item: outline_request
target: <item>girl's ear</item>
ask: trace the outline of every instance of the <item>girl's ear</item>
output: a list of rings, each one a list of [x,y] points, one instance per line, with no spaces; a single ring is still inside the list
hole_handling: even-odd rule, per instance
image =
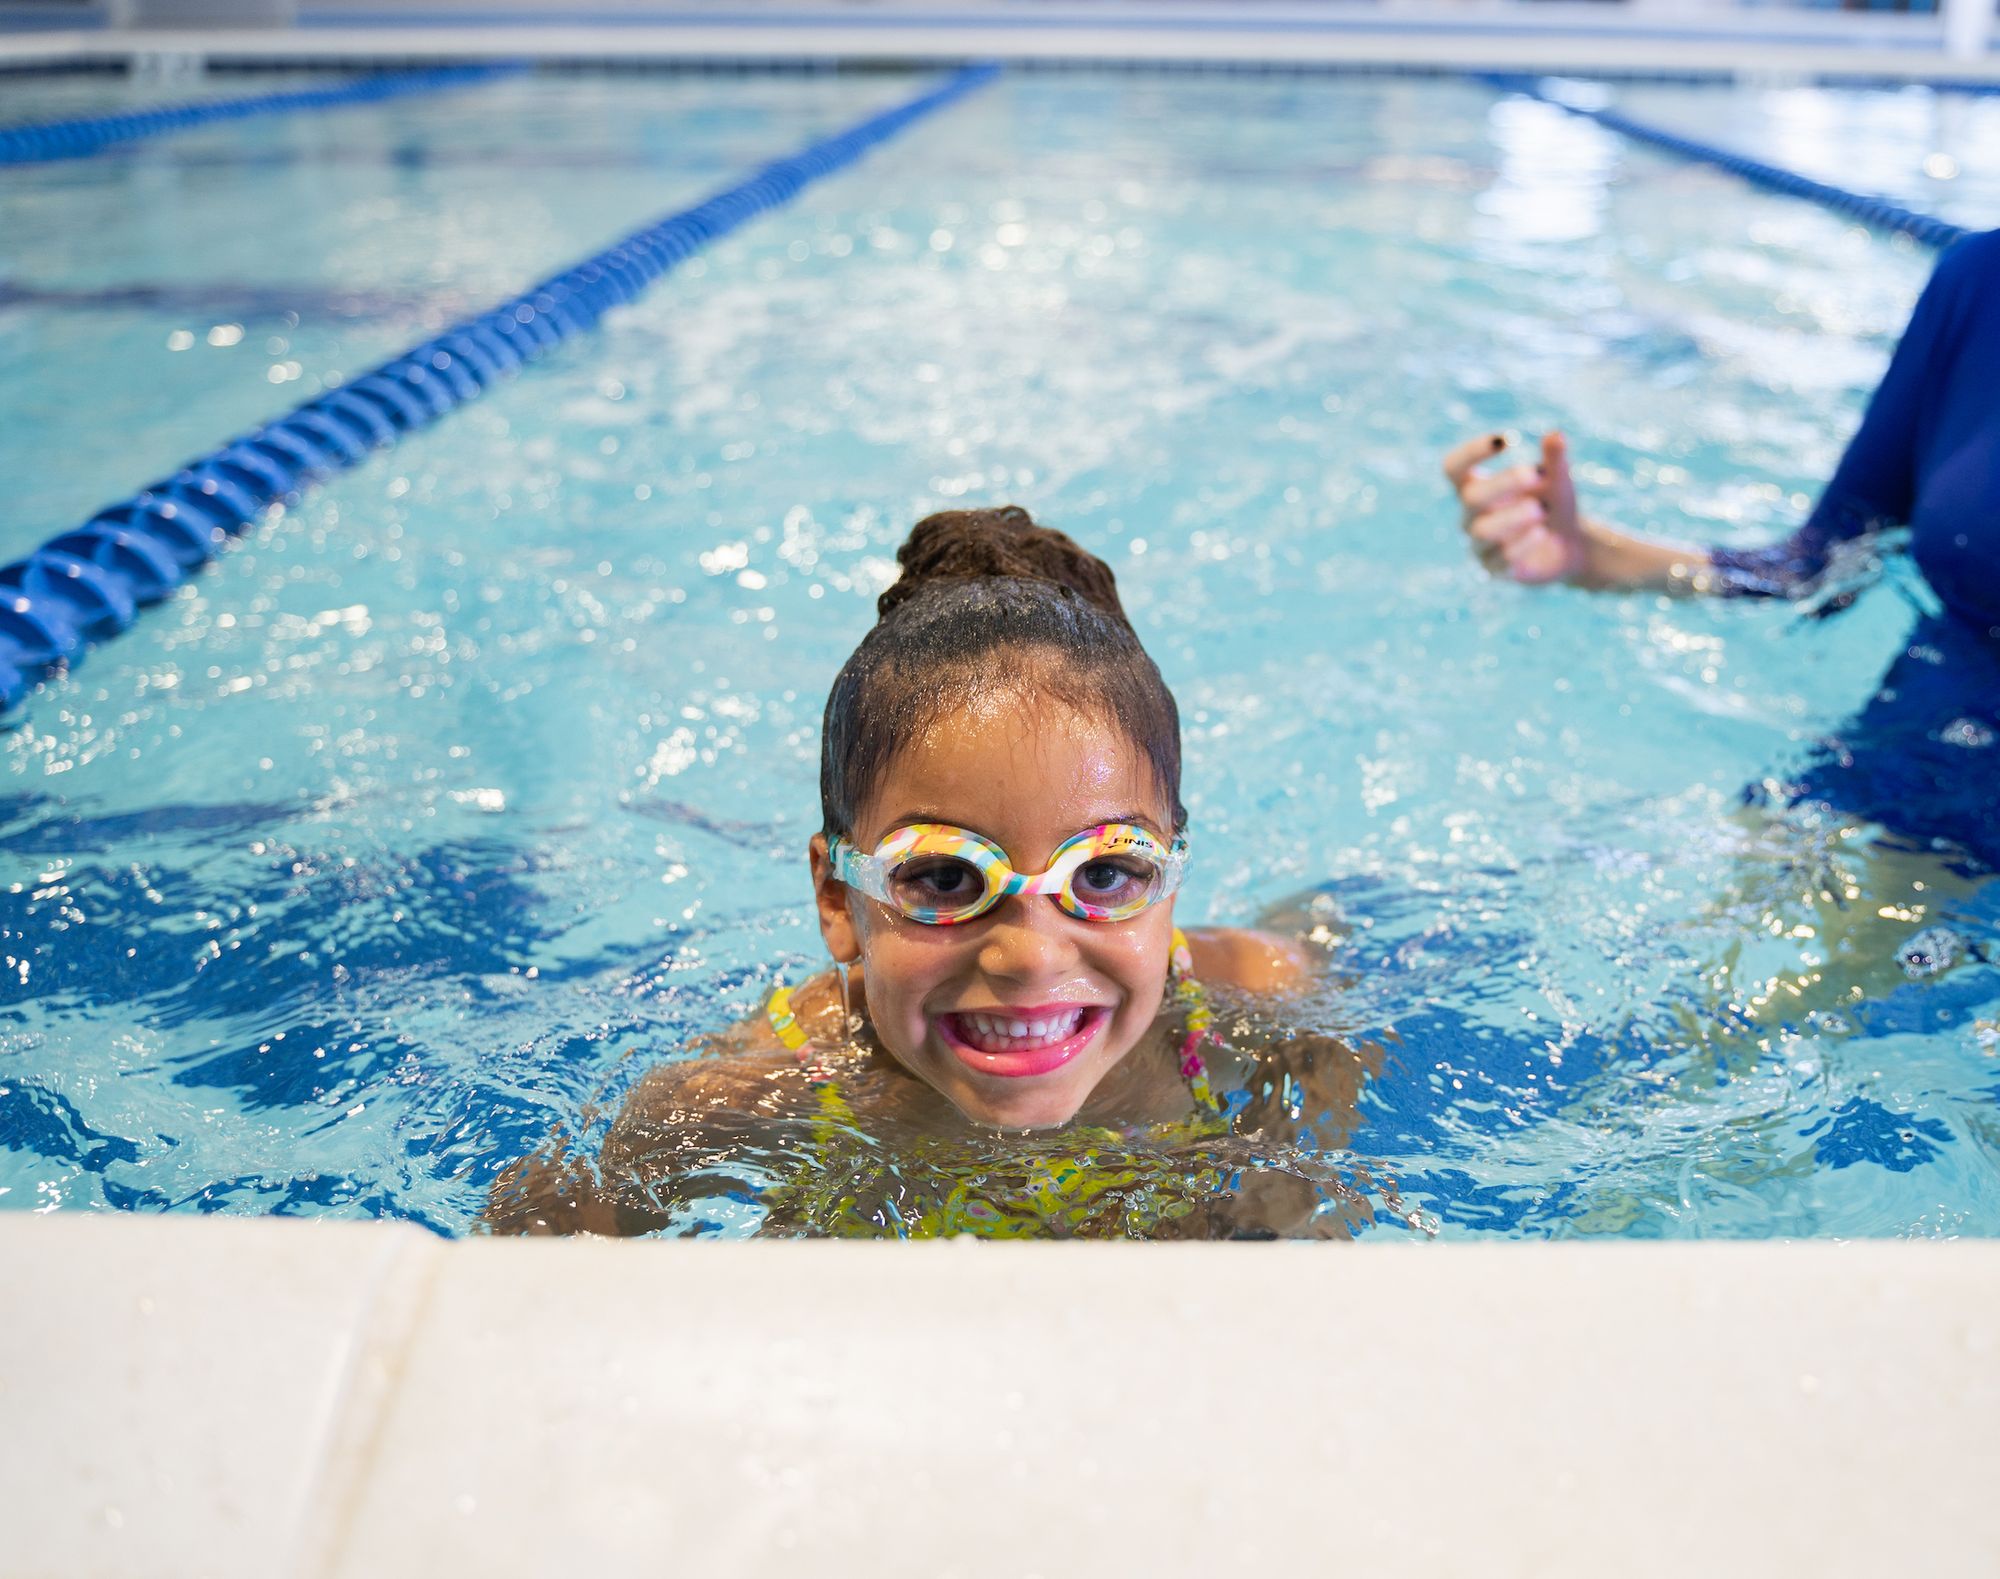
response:
[[[839,964],[855,964],[861,957],[860,939],[848,905],[849,891],[846,885],[835,878],[826,836],[822,833],[813,836],[808,850],[820,931],[832,958]]]

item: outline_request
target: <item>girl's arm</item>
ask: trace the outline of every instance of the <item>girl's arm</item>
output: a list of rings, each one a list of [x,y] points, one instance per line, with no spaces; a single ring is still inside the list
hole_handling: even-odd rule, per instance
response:
[[[714,1168],[768,1105],[775,1087],[796,1067],[796,1060],[778,1044],[766,1020],[758,1015],[698,1044],[693,1054],[649,1069],[626,1097],[595,1159],[578,1153],[573,1137],[558,1130],[539,1151],[508,1166],[496,1179],[480,1223],[490,1233],[534,1235],[588,1233],[610,1236],[640,1235],[669,1226],[673,1212],[701,1196],[749,1188]]]
[[[621,1234],[616,1208],[598,1191],[592,1171],[575,1153],[570,1137],[558,1133],[542,1149],[507,1166],[495,1179],[478,1226],[485,1232],[504,1235],[564,1235],[576,1233]]]

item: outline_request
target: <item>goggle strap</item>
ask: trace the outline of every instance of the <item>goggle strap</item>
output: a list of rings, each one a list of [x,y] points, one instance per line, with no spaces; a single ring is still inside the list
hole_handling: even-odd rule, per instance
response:
[[[884,902],[889,902],[889,887],[879,862],[875,857],[865,854],[842,837],[834,841],[830,849],[834,879]]]

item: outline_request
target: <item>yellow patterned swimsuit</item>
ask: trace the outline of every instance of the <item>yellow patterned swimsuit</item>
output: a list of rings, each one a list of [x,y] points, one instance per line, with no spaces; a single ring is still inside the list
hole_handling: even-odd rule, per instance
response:
[[[1212,1155],[1213,1143],[1229,1134],[1227,1119],[1213,1092],[1201,1046],[1215,1039],[1212,1008],[1194,975],[1186,937],[1175,930],[1169,995],[1183,1022],[1179,1064],[1198,1111],[1188,1119],[1129,1132],[1098,1126],[1071,1126],[1045,1136],[922,1137],[892,1154],[865,1129],[832,1075],[816,1075],[805,1165],[764,1194],[767,1232],[816,1236],[926,1238],[966,1233],[995,1238],[1094,1237],[1155,1237],[1227,1195],[1232,1169]],[[805,1063],[811,1043],[791,1010],[789,991],[780,988],[767,1010],[775,1034]]]

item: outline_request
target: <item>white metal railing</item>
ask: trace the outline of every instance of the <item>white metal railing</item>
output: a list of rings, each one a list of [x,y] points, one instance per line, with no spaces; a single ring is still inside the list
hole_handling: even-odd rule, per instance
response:
[[[1378,29],[1389,18],[1424,33],[1450,33],[1456,26],[1539,34],[1615,33],[1623,27],[1731,34],[1776,26],[1801,33],[1799,41],[1932,48],[1960,59],[1978,59],[1992,47],[1996,0],[1623,0],[1586,4],[1573,0],[1151,0],[592,0],[581,19],[567,0],[0,0],[0,33],[14,27],[283,27],[294,24],[377,26],[397,12],[445,28],[492,30],[497,23],[581,26],[614,22],[637,26],[699,20],[712,24],[725,9],[768,25],[776,15],[836,25],[848,15],[866,15],[871,24],[983,23],[1026,32],[1087,22],[1123,31],[1172,33],[1236,23],[1268,33],[1292,22],[1304,33],[1338,32],[1345,22]]]

